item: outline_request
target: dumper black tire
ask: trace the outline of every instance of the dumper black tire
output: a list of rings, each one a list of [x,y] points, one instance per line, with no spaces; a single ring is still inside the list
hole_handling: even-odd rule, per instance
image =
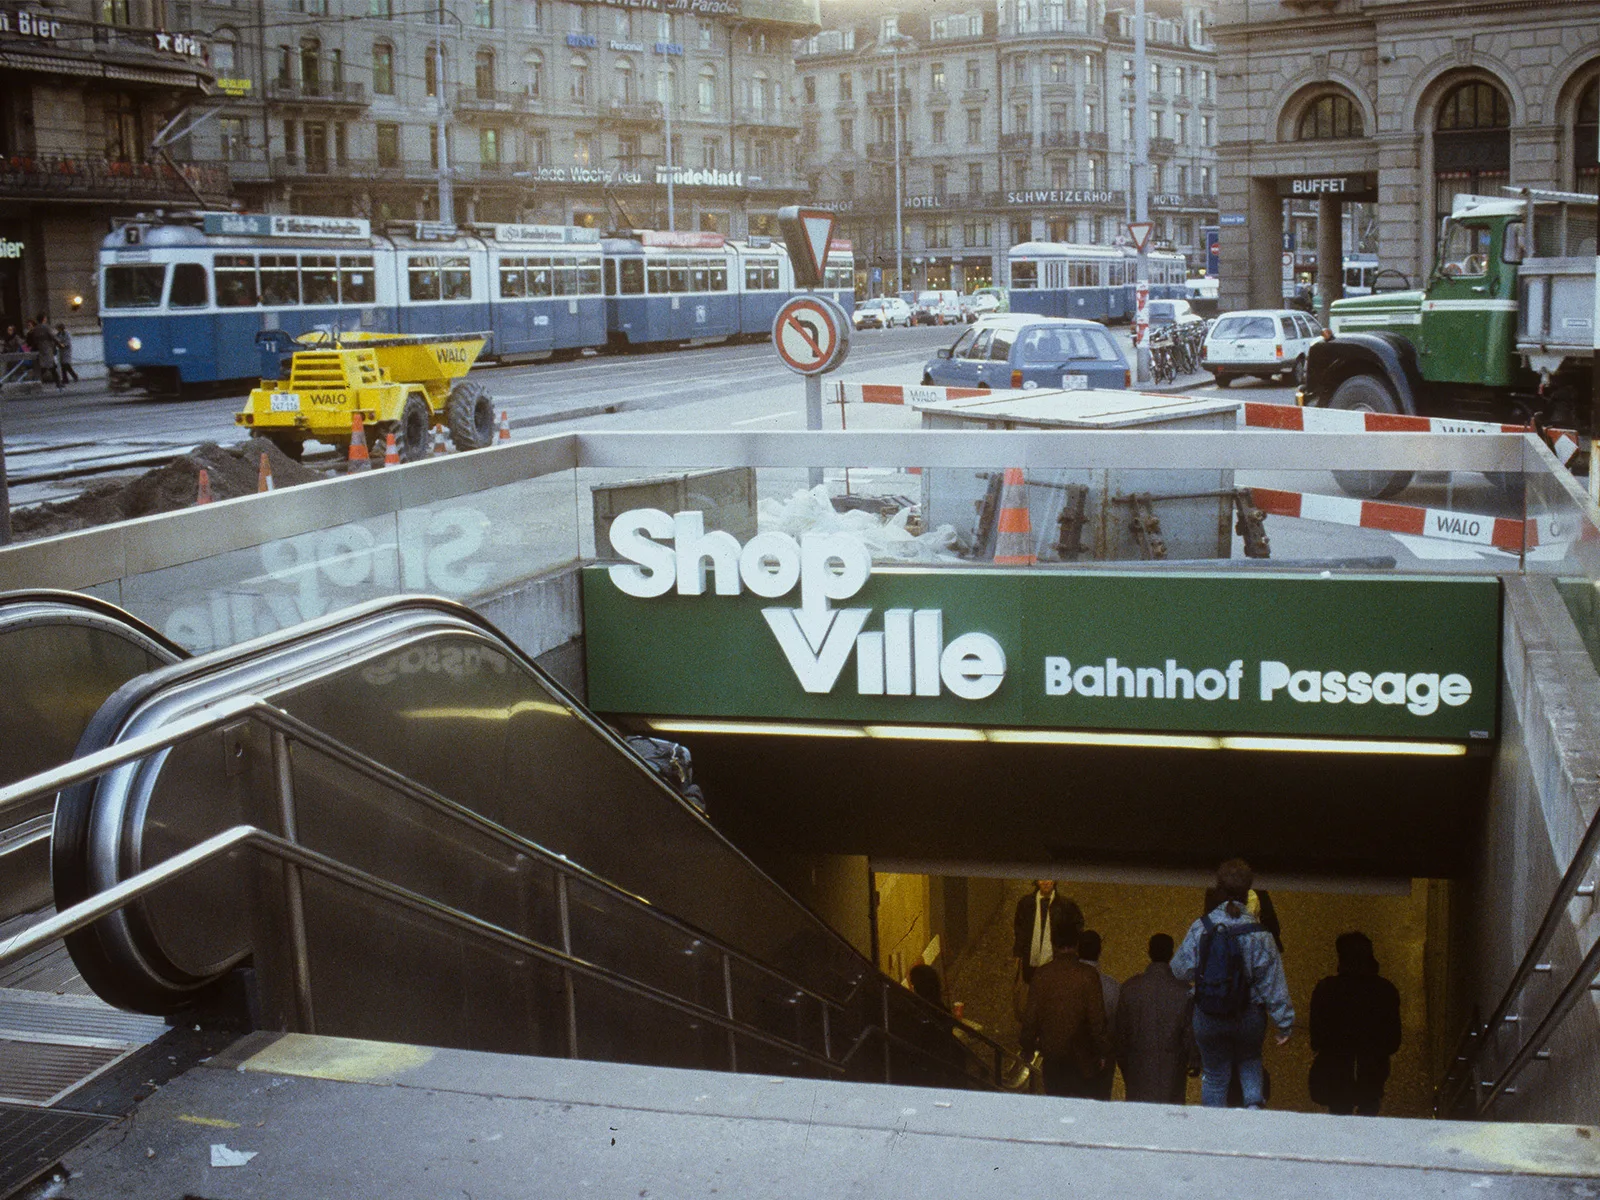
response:
[[[429,404],[422,396],[413,393],[407,398],[395,430],[397,454],[402,463],[419,461],[430,453],[432,416]],[[380,461],[385,448],[380,446],[375,451]]]
[[[1349,377],[1339,384],[1329,402],[1329,408],[1351,411],[1398,414],[1400,409],[1394,394],[1383,380],[1370,375],[1358,374]],[[1349,495],[1361,499],[1385,499],[1398,494],[1408,486],[1414,474],[1408,471],[1332,471],[1339,488]]]
[[[492,399],[485,387],[477,381],[463,380],[452,388],[446,407],[446,416],[454,447],[458,450],[484,449],[492,445],[496,434],[495,414]]]
[[[292,460],[298,462],[303,460],[305,445],[304,440],[300,438],[280,435],[273,435],[269,439],[279,450]]]

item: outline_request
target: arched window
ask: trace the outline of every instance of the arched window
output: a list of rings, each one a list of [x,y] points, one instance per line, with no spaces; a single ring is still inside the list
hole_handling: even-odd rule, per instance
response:
[[[758,119],[764,116],[767,105],[769,82],[766,72],[757,71],[749,81],[747,100],[752,116]]]
[[[393,95],[395,91],[394,52],[393,46],[387,42],[374,43],[372,54],[372,70],[373,90],[376,95]]]
[[[1324,140],[1364,137],[1364,128],[1361,112],[1349,97],[1335,93],[1321,96],[1309,104],[1301,114],[1296,129],[1296,140]]]
[[[1600,75],[1590,80],[1580,96],[1574,112],[1573,141],[1577,189],[1588,194],[1594,194],[1600,175],[1600,157],[1597,153],[1597,144],[1600,140]]]
[[[636,98],[634,70],[631,60],[624,57],[616,60],[614,64],[614,83],[613,100],[620,104],[632,104]]]
[[[709,113],[715,110],[717,103],[717,87],[715,69],[708,66],[701,70],[698,83],[698,107],[701,112]]]
[[[656,100],[666,106],[670,105],[675,110],[678,106],[678,84],[677,71],[674,65],[667,63],[659,67],[656,83]]]
[[[589,98],[588,75],[588,62],[582,55],[573,57],[570,64],[570,98],[579,103],[587,103]]]
[[[307,95],[320,95],[322,91],[321,42],[314,38],[302,39],[300,46],[300,69],[303,92]]]
[[[544,66],[542,56],[536,53],[529,53],[524,60],[526,93],[530,99],[542,99],[544,92]]]
[[[210,59],[211,65],[218,75],[224,77],[231,77],[235,71],[237,36],[233,30],[224,28],[217,31],[210,50]]]
[[[441,50],[437,45],[431,45],[426,48],[424,63],[424,74],[425,94],[431,98],[440,95],[441,82],[440,78],[441,60]]]
[[[1510,180],[1510,103],[1502,90],[1488,81],[1472,80],[1455,85],[1442,97],[1435,117],[1433,138],[1436,221],[1450,212],[1457,194],[1500,194],[1501,186]]]

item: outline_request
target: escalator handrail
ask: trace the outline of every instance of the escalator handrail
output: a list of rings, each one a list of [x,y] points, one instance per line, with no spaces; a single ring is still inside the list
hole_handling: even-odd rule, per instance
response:
[[[834,1074],[842,1074],[842,1066],[761,1029],[531,939],[251,825],[238,825],[223,831],[0,942],[0,968],[94,923],[186,873],[244,847],[260,850],[285,863],[314,871],[416,912],[436,918],[481,939],[495,941],[560,968],[585,975],[725,1029],[776,1046]],[[303,973],[304,964],[295,963],[296,977]]]
[[[16,619],[13,611],[24,606],[54,607],[92,618],[95,624],[117,627],[119,632],[134,635],[135,640],[146,642],[162,656],[178,661],[190,658],[190,652],[142,620],[111,602],[89,594],[55,589],[25,589],[0,593],[0,629],[22,627],[39,622],[44,614],[28,615]]]
[[[98,777],[119,766],[149,757],[202,734],[250,718],[296,742],[338,761],[382,786],[393,787],[442,814],[538,859],[557,873],[591,886],[652,920],[705,943],[833,1011],[844,1012],[846,1007],[577,864],[471,811],[257,697],[245,695],[174,720],[152,733],[138,735],[0,789],[0,815],[9,807]],[[69,907],[63,913],[18,935],[24,937],[108,896],[118,896],[127,885],[174,862],[187,861],[185,851]],[[908,991],[900,999],[952,1028],[959,1023],[955,1017]],[[150,889],[145,887],[54,936],[73,932],[118,909]],[[965,1035],[982,1042],[1001,1059],[1009,1054],[998,1042],[962,1023]],[[885,1037],[920,1053],[920,1049],[884,1029]],[[894,985],[874,972],[874,980],[882,989]],[[7,948],[0,945],[0,966],[10,957]],[[325,857],[285,840],[299,852]],[[421,897],[428,904],[453,912],[458,911]],[[344,870],[365,875],[360,869],[337,863]],[[464,913],[465,919],[499,929]],[[381,879],[385,887],[409,891]],[[198,864],[188,863],[176,875]],[[596,972],[607,969],[589,964]]]

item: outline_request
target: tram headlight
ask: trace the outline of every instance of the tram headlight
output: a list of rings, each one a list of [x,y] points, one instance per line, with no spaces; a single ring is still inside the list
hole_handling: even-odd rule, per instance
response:
[[[136,352],[142,349],[142,341],[138,336],[128,338],[127,345],[130,351]]]

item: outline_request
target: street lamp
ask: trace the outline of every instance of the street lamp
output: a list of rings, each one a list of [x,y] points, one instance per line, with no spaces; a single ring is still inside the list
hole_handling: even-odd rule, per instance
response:
[[[437,146],[439,222],[446,225],[454,225],[453,183],[448,154],[449,105],[447,100],[443,48],[443,28],[435,41],[435,82],[438,102],[439,124],[436,141]],[[437,21],[442,27],[443,19],[447,17],[456,23],[458,38],[458,59],[464,58],[464,24],[459,16],[446,8],[444,0],[440,0],[436,7]]]
[[[666,51],[660,50],[664,68],[658,79],[658,95],[661,99],[665,116],[665,130],[667,178],[667,202],[668,230],[675,230],[675,214],[674,181],[676,167],[673,158],[672,112],[676,96],[676,74]]]
[[[905,290],[903,271],[903,199],[902,148],[899,52],[901,45],[915,46],[914,40],[905,34],[896,33],[884,39],[891,48],[893,73],[892,90],[894,113],[893,129],[895,174],[896,262],[896,295]]]

